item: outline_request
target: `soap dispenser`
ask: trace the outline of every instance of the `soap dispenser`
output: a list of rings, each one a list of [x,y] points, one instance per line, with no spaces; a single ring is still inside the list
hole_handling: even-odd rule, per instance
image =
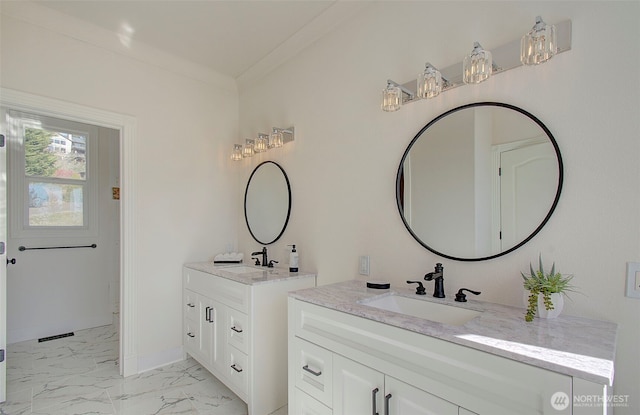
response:
[[[296,246],[294,243],[293,245],[289,245],[287,246],[292,246],[292,251],[291,249],[289,264],[289,271],[292,272],[298,272],[298,254],[296,250]]]

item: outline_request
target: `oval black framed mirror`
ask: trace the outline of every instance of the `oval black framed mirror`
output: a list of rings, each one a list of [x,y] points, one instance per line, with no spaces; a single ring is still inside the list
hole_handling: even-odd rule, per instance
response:
[[[464,261],[480,261],[499,257],[515,250],[531,240],[546,224],[557,205],[563,185],[563,163],[557,142],[547,127],[538,119],[527,111],[509,104],[493,102],[479,102],[458,107],[441,114],[422,128],[410,142],[401,160],[396,176],[396,198],[400,215],[408,231],[422,245],[435,254],[450,259]]]
[[[265,245],[273,243],[281,237],[287,227],[291,209],[291,191],[289,179],[283,168],[278,164],[272,161],[265,161],[257,166],[252,173],[247,183],[244,200],[245,219],[249,232],[258,243]]]

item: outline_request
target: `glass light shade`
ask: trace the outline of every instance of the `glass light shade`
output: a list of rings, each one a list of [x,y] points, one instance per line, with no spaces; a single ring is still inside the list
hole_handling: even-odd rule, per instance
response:
[[[268,142],[269,136],[265,134],[259,134],[257,139],[255,140],[254,151],[257,153],[266,152],[268,149]]]
[[[234,147],[234,149],[231,156],[231,160],[236,161],[242,160],[243,156],[243,151],[242,153],[243,146],[240,144],[235,144]]]
[[[253,146],[253,140],[247,140],[245,145],[244,146],[242,154],[243,158],[245,158],[252,157],[254,153]]]
[[[535,24],[531,30],[521,38],[521,62],[525,65],[536,65],[545,62],[553,57],[557,52],[556,30],[554,25],[548,25],[537,15]]]
[[[391,112],[399,110],[402,104],[402,92],[401,88],[389,83],[386,88],[382,92],[382,102],[381,106],[382,110],[387,112]]]
[[[475,84],[483,82],[491,76],[492,72],[492,57],[491,52],[484,50],[478,42],[474,42],[474,48],[471,53],[464,58],[463,65],[463,80],[465,84]]]
[[[425,70],[418,74],[417,83],[417,94],[419,98],[432,98],[437,96],[441,93],[443,85],[441,72],[429,64],[426,64]]]
[[[270,146],[276,148],[282,147],[284,143],[283,140],[283,134],[280,130],[275,130],[271,133],[270,138]]]

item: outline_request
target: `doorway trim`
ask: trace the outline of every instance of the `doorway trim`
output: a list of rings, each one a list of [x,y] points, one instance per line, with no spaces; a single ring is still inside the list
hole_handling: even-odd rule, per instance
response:
[[[121,375],[125,377],[138,373],[137,326],[137,315],[135,306],[136,290],[135,272],[136,268],[135,257],[136,243],[135,208],[136,180],[135,157],[137,121],[135,117],[125,115],[64,101],[0,87],[0,105],[13,109],[34,112],[41,115],[52,116],[119,130],[120,154],[120,233],[120,346],[119,358]]]

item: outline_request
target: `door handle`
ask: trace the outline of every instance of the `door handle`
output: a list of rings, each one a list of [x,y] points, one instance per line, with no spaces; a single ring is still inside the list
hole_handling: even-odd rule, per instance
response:
[[[211,322],[210,319],[210,307],[207,306],[205,309],[205,319],[207,322]]]
[[[379,391],[379,388],[376,388],[372,390],[372,415],[379,415],[377,411],[377,407],[376,396]]]
[[[385,415],[390,415],[390,411],[389,407],[390,403],[389,402],[392,396],[392,394],[389,394],[385,396]]]
[[[232,326],[231,329],[232,330],[238,333],[242,333],[244,331],[241,329],[239,329],[234,326]]]

